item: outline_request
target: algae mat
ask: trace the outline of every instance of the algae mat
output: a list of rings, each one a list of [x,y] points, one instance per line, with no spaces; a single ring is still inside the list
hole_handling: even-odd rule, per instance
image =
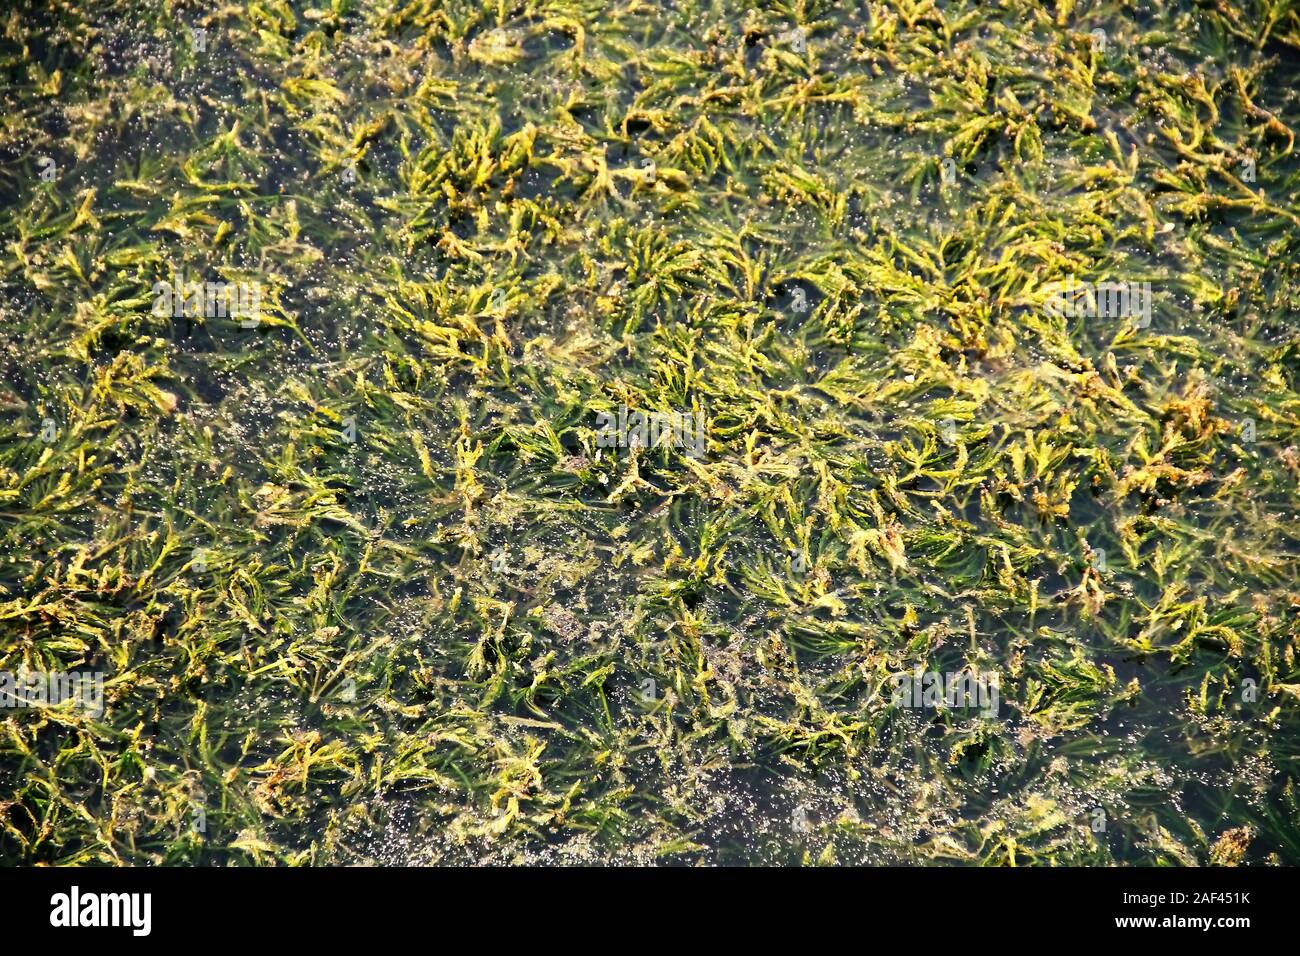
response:
[[[645,863],[1182,865],[1300,863],[1300,562],[1300,335],[1295,288],[1300,217],[1300,10],[1295,3],[776,2],[508,0],[21,3],[0,13],[0,404],[0,860],[9,864]]]

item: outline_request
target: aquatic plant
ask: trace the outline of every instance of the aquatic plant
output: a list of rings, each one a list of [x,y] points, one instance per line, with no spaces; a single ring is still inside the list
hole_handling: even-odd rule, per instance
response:
[[[51,697],[0,710],[0,859],[11,864],[470,862],[1140,864],[1300,862],[1300,523],[1297,88],[1300,13],[1293,2],[1038,3],[643,0],[269,0],[211,5],[179,0],[19,0],[0,16],[0,368],[0,672],[102,674],[102,711]],[[682,439],[681,421],[703,423],[702,450]],[[898,697],[897,676],[914,674],[920,691]]]

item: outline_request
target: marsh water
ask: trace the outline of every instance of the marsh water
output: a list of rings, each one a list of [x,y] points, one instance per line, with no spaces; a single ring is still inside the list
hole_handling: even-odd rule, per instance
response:
[[[149,0],[50,12],[26,5],[0,40],[8,120],[0,134],[0,400],[0,670],[102,672],[106,711],[16,709],[0,731],[0,858],[9,863],[1295,864],[1300,858],[1297,798],[1297,419],[1295,14],[1262,22],[1240,7],[1157,3],[1134,18],[1012,4],[816,3],[790,13],[780,4],[274,3],[193,12]],[[703,418],[706,449],[599,442],[599,421],[620,409]],[[157,282],[255,286],[257,319],[154,309]],[[1049,304],[1073,280],[1151,284],[1150,321],[1083,303],[1064,317]],[[895,697],[898,674],[996,681],[996,710]]]

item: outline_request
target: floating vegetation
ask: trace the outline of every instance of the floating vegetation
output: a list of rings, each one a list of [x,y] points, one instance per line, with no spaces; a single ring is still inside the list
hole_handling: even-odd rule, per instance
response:
[[[0,859],[9,864],[659,863],[1300,864],[1300,276],[1300,9],[1290,0],[1140,4],[643,0],[279,0],[216,4],[171,0],[18,0],[0,15],[0,406]]]

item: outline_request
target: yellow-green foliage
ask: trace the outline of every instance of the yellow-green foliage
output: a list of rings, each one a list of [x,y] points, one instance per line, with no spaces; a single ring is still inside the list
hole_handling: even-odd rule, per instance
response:
[[[67,706],[0,709],[0,860],[6,863],[669,862],[1073,864],[1299,862],[1300,342],[1296,295],[1300,14],[1293,3],[777,2],[598,0],[321,0],[232,3],[20,1],[0,16],[0,671],[102,671],[103,714]],[[916,670],[990,674],[1001,695],[996,713],[897,707],[890,679]],[[703,418],[704,452],[601,446],[598,416],[626,409]],[[154,284],[175,278],[258,284],[261,318],[156,315]],[[1072,278],[1151,283],[1152,318],[1052,312],[1053,294]]]

